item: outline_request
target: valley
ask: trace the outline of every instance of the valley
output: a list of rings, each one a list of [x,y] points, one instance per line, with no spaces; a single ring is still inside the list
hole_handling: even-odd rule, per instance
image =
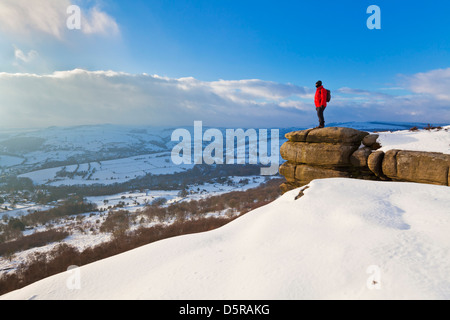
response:
[[[280,185],[284,179],[279,175],[265,176],[261,175],[262,164],[173,164],[170,152],[177,142],[170,141],[172,129],[102,125],[65,128],[52,127],[48,129],[0,132],[0,277],[15,288],[16,273],[27,279],[24,284],[39,280],[54,273],[43,273],[41,269],[52,270],[60,258],[81,263],[82,256],[87,262],[105,258],[166,237],[206,231],[219,227],[256,208],[266,205],[281,196]],[[370,131],[401,130],[413,127],[418,124],[372,123],[336,124]],[[284,134],[293,128],[280,129],[280,146],[285,142]],[[53,272],[65,271],[60,264]],[[248,158],[249,147],[244,150]]]

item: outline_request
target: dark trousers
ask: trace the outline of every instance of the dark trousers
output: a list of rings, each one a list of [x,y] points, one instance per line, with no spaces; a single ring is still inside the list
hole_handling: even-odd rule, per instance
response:
[[[321,107],[316,107],[317,114],[319,119],[319,125],[322,127],[326,126],[325,125],[324,113],[325,107],[323,106]]]

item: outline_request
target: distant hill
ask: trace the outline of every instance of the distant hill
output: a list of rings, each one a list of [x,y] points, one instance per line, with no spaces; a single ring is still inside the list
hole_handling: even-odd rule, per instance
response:
[[[136,156],[147,156],[156,159],[160,153],[165,158],[177,143],[171,141],[171,133],[178,128],[161,127],[106,125],[91,125],[71,127],[51,127],[43,129],[13,130],[0,130],[0,175],[17,175],[29,173],[45,169],[53,169],[64,174],[64,168],[68,171],[75,172],[75,176],[82,177],[88,177],[91,172],[86,172],[94,169],[98,162],[112,161],[110,167],[116,167],[118,162],[124,162],[119,159],[136,158]],[[347,122],[343,123],[331,123],[327,126],[341,126],[370,131],[381,131],[388,130],[393,131],[409,129],[413,127],[421,128],[428,125],[421,123],[377,122]],[[280,145],[286,140],[284,135],[288,132],[307,128],[279,128]],[[132,173],[128,172],[116,176],[108,171],[107,176],[123,180],[125,176],[130,177]],[[143,160],[135,166],[142,168],[142,161],[150,162],[154,160]],[[56,172],[52,172],[46,180],[54,178]],[[194,135],[192,126],[186,128]],[[225,135],[226,128],[218,128]],[[148,168],[144,168],[142,172],[147,172]],[[77,170],[78,165],[84,165]],[[204,130],[209,128],[204,126]]]

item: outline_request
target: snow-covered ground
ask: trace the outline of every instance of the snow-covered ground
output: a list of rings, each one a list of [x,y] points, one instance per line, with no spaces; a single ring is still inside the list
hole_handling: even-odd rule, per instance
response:
[[[24,160],[23,158],[12,156],[5,155],[1,155],[0,158],[0,167],[10,167],[21,164]]]
[[[379,182],[344,179],[314,180],[300,200],[293,200],[299,190],[292,191],[273,203],[257,210],[216,231],[166,240],[81,268],[81,290],[69,290],[65,284],[70,274],[62,274],[46,279],[2,298],[79,299],[178,299],[244,299],[248,298],[269,299],[331,298],[344,299],[401,299],[405,298],[450,299],[450,237],[446,231],[450,225],[450,196],[449,187],[407,183]],[[450,153],[450,125],[440,130],[377,132],[383,151],[395,149]],[[154,191],[141,193],[128,193],[88,199],[103,208],[125,201],[129,204],[124,208],[134,213],[156,197],[165,197],[169,202],[184,201],[237,190],[236,186],[211,185],[191,186],[185,199],[179,198],[178,191],[159,193]],[[102,183],[130,178],[128,168],[140,161],[147,166],[145,155],[111,162],[112,166],[99,167],[93,172]],[[109,239],[107,233],[79,234],[75,233],[64,241],[81,249]],[[3,259],[0,269],[7,269],[26,259],[27,252],[16,254],[16,260],[9,262]],[[30,172],[30,177],[47,184],[62,167],[48,176]],[[261,183],[255,176],[245,188],[256,186]],[[90,168],[91,174],[95,165],[79,165],[78,172]],[[98,217],[86,215],[84,223],[94,223]],[[55,183],[78,183],[65,178]],[[78,166],[66,167],[67,172],[76,170]],[[168,163],[161,156],[161,168]]]
[[[0,210],[0,213],[2,216],[5,215],[11,218],[15,218],[27,215],[28,214],[35,211],[43,211],[48,210],[56,206],[52,205],[40,205],[33,202],[29,202],[23,204],[15,205],[15,209],[4,210]],[[12,206],[8,203],[2,205],[4,205],[8,207]]]
[[[450,299],[450,287],[450,193],[448,187],[410,183],[368,181],[336,178],[312,181],[300,199],[294,200],[300,189],[291,191],[270,204],[255,210],[219,229],[205,233],[183,236],[160,241],[80,268],[77,273],[79,286],[71,286],[75,273],[62,273],[1,297],[3,299],[271,299]]]
[[[12,259],[0,256],[0,275],[5,272],[10,272],[36,252],[47,252],[52,250],[61,243],[65,243],[76,248],[81,251],[89,247],[92,247],[104,242],[111,240],[111,234],[107,233],[99,232],[99,227],[106,217],[105,212],[123,202],[123,205],[119,208],[134,213],[138,213],[155,200],[162,198],[166,199],[166,205],[182,201],[200,200],[208,197],[215,196],[234,191],[243,191],[260,186],[268,178],[261,176],[251,176],[247,177],[228,177],[230,184],[210,183],[189,186],[186,190],[187,195],[183,197],[179,195],[180,190],[148,190],[141,192],[127,192],[106,196],[87,197],[86,200],[97,205],[99,212],[89,212],[78,216],[83,218],[77,221],[62,219],[57,223],[53,223],[53,228],[70,228],[72,234],[65,239],[59,242],[51,243],[43,247],[34,248],[15,253]],[[40,206],[36,205],[25,208],[12,210],[7,212],[8,216],[13,217],[17,217],[23,214],[27,214],[29,210],[35,209],[40,210],[47,210],[50,206]],[[46,226],[40,226],[26,231],[25,230],[24,235],[28,235],[36,232],[46,231]],[[135,227],[149,227],[155,224],[154,222],[148,222],[145,224],[140,224]],[[227,214],[222,212],[212,212],[207,215],[209,216],[213,215],[218,216]],[[76,223],[77,229],[71,226]]]
[[[233,176],[228,178],[230,184],[210,183],[206,183],[188,186],[186,190],[187,194],[184,198],[179,195],[180,190],[149,190],[142,192],[130,192],[107,196],[87,197],[86,200],[96,204],[98,208],[106,210],[109,206],[113,206],[119,204],[119,202],[126,202],[127,204],[123,209],[133,212],[144,208],[146,205],[159,198],[164,198],[167,200],[167,204],[175,203],[181,201],[199,200],[205,198],[235,191],[244,191],[248,189],[255,188],[259,186],[266,181],[267,178],[263,176],[258,176],[238,177]]]
[[[190,164],[175,165],[171,160],[171,154],[167,152],[145,155],[112,160],[86,163],[77,165],[63,166],[35,171],[21,175],[18,177],[30,178],[34,184],[41,185],[61,186],[62,185],[82,185],[101,184],[105,185],[125,182],[149,174],[157,175],[164,174],[172,174],[192,169],[194,165]],[[60,172],[65,172],[62,176]]]
[[[446,154],[450,154],[450,126],[446,126],[441,129],[423,130],[413,131],[405,130],[393,132],[379,132],[379,137],[377,141],[383,146],[380,150],[385,151],[395,149],[415,151],[438,152]]]

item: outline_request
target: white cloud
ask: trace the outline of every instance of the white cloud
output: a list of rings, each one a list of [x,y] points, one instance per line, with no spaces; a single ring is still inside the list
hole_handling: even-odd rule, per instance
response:
[[[10,36],[26,36],[32,38],[37,35],[47,35],[60,40],[64,40],[64,36],[68,31],[66,20],[70,17],[67,13],[67,8],[72,4],[71,0],[0,0],[0,31]],[[82,22],[80,31],[85,34],[102,34],[115,35],[119,32],[119,28],[114,18],[101,11],[98,7],[94,6],[93,8],[81,8],[81,14]]]
[[[309,111],[313,110],[312,105],[312,103],[306,103],[302,101],[293,100],[290,100],[286,101],[281,101],[279,104],[280,107],[285,108],[293,108],[304,111]]]
[[[93,7],[95,8],[90,9],[86,14],[82,16],[81,31],[86,34],[96,34],[111,35],[115,35],[119,33],[119,27],[115,20],[112,17],[105,13],[100,11],[97,7]]]
[[[443,123],[450,123],[450,104],[446,101],[439,99],[437,95],[427,94],[413,90],[401,90],[407,92],[399,95],[390,94],[386,94],[374,91],[348,88],[341,88],[335,92],[332,103],[327,110],[328,114],[335,119],[341,118],[345,121],[389,121],[402,122]]]
[[[0,108],[0,127],[38,127],[56,125],[72,125],[105,123],[173,126],[191,125],[196,120],[202,120],[205,126],[248,127],[285,127],[314,125],[317,121],[313,100],[314,88],[310,88],[255,79],[249,80],[223,80],[208,82],[190,78],[181,78],[177,79],[145,74],[133,74],[111,71],[89,71],[77,69],[69,71],[62,71],[44,75],[25,73],[0,73],[0,94],[2,101]],[[450,122],[450,108],[448,103],[433,96],[414,93],[406,95],[389,95],[362,89],[342,88],[333,91],[332,101],[325,113],[327,122],[364,121],[389,121],[404,122],[409,121],[435,123]]]
[[[423,73],[418,73],[414,75],[405,77],[406,79],[407,85],[412,92],[420,94],[425,94],[430,95],[434,97],[439,100],[450,102],[450,68],[445,69],[439,69],[433,70]]]
[[[65,16],[66,9],[70,4],[70,0],[42,0],[38,1],[20,0],[2,0],[0,3],[0,29],[8,33],[26,35],[37,32],[51,35],[60,39],[65,24],[66,14]]]
[[[38,52],[37,50],[32,49],[28,49],[24,50],[15,45],[12,45],[13,49],[14,49],[13,54],[9,62],[13,68],[14,71],[22,73],[39,72],[46,70],[47,66],[45,61]]]
[[[0,110],[0,126],[14,127],[111,123],[161,125],[187,125],[196,120],[203,120],[205,125],[218,126],[279,126],[286,122],[292,125],[301,121],[301,111],[295,109],[295,106],[280,105],[280,99],[288,100],[290,96],[295,98],[298,93],[304,92],[304,88],[257,80],[203,82],[192,78],[173,79],[142,74],[130,74],[111,71],[89,71],[77,69],[70,71],[56,72],[48,75],[0,73],[0,94],[2,98],[2,106]]]
[[[281,84],[269,81],[266,81],[255,79],[249,80],[238,80],[228,81],[222,80],[210,83],[210,85],[217,94],[224,94],[234,99],[262,99],[279,100],[294,95],[304,95],[308,92],[306,88],[297,86],[290,84]]]
[[[33,50],[31,50],[26,54],[20,49],[15,46],[14,47],[14,53],[16,61],[16,62],[20,62],[29,63],[33,61],[38,55],[37,51]]]

